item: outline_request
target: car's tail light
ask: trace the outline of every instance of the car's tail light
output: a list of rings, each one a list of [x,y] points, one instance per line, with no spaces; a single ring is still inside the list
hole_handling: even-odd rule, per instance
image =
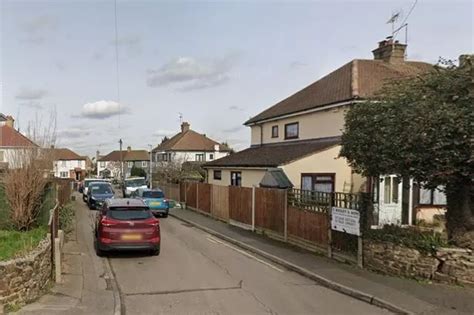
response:
[[[105,217],[104,216],[101,220],[101,225],[105,227],[110,227],[118,224],[119,223],[115,220]]]
[[[150,218],[147,222],[147,224],[154,227],[158,227],[160,222],[158,219],[154,218]]]

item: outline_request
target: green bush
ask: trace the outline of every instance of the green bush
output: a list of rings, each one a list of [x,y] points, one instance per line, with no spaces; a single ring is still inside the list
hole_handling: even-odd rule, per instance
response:
[[[74,216],[75,216],[74,209],[72,203],[69,203],[65,205],[60,209],[59,222],[59,228],[63,230],[65,234],[67,234],[71,232],[73,228]]]
[[[364,238],[371,240],[382,242],[388,242],[419,250],[423,252],[433,252],[436,248],[449,246],[440,233],[429,231],[422,231],[414,227],[406,227],[408,228],[392,225],[386,225],[381,229],[372,229],[365,231]]]

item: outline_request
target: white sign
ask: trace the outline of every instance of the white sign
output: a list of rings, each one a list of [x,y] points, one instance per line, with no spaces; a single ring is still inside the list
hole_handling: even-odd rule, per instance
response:
[[[344,208],[332,207],[332,211],[331,228],[334,230],[343,232],[359,236],[360,234],[360,215],[359,211]]]

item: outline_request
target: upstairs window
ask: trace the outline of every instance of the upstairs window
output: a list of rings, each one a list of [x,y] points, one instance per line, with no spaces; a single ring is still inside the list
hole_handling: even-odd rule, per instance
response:
[[[241,186],[241,172],[231,172],[231,186]]]
[[[299,136],[299,123],[297,122],[293,123],[287,124],[285,126],[285,139],[297,139]]]
[[[142,161],[142,167],[147,167],[148,163],[147,161]]]
[[[278,126],[276,125],[274,126],[272,126],[272,138],[278,138],[279,135],[277,134],[279,133]]]
[[[209,157],[210,160],[213,160],[214,158],[214,154],[210,154]]]
[[[195,157],[195,161],[204,161],[205,159],[205,155],[203,154],[196,154]]]

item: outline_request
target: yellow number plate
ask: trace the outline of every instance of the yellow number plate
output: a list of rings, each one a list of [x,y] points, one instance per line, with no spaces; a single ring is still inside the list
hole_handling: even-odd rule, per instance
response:
[[[122,240],[141,240],[142,238],[143,237],[139,234],[125,234],[123,235],[122,236]]]
[[[151,202],[150,205],[153,206],[160,206],[161,204],[161,202]]]

